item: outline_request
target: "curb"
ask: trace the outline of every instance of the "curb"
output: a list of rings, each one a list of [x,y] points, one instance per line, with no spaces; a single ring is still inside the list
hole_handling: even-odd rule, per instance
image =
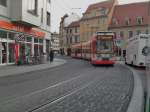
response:
[[[144,93],[142,85],[142,82],[137,72],[135,72],[132,68],[125,65],[125,67],[126,67],[130,70],[132,71],[134,78],[134,87],[132,96],[129,106],[127,110],[127,112],[143,112],[144,108],[143,103],[144,105]]]
[[[38,68],[28,70],[26,71],[18,71],[20,72],[10,74],[10,73],[2,75],[0,75],[0,78],[5,77],[17,76],[17,75],[31,73],[36,71],[47,70],[48,69],[57,67],[65,64],[66,62],[67,64],[67,61],[62,59],[56,59],[56,62],[60,64],[52,65],[48,67],[37,69]],[[43,65],[42,63],[41,66]],[[38,64],[37,66],[39,66]],[[49,65],[50,65],[50,64],[49,63]],[[33,67],[34,67],[34,66],[33,65]]]

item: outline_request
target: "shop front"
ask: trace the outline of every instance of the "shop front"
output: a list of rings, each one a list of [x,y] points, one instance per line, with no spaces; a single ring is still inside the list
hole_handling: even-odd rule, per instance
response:
[[[11,39],[10,40],[11,36],[13,39],[12,34],[14,33],[3,30],[0,30],[0,65],[4,65],[10,63],[14,63],[15,59],[14,58],[15,52],[14,54],[14,49],[15,41]]]
[[[17,64],[24,64],[29,63],[30,59],[35,56],[40,56],[43,52],[43,43],[44,35],[46,35],[42,32],[36,31],[31,28],[26,27],[22,26],[18,26],[8,22],[3,22],[8,24],[2,24],[1,25],[2,21],[0,21],[0,65],[12,64],[16,63]],[[37,43],[36,41],[37,39]]]

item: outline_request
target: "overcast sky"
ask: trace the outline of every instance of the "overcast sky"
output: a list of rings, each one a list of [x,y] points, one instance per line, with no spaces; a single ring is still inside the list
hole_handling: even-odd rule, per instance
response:
[[[62,16],[67,13],[69,14],[73,12],[78,14],[78,15],[82,16],[82,13],[85,11],[89,4],[95,3],[103,1],[106,1],[104,0],[51,0],[52,4],[51,10],[52,12],[52,16],[51,21],[52,25],[51,30],[53,32],[59,32],[59,24]],[[147,0],[118,0],[119,2],[119,4],[133,3],[134,2],[149,1]]]

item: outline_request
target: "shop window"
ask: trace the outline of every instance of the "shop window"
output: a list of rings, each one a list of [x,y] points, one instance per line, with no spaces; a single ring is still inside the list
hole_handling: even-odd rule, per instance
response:
[[[34,43],[39,43],[37,38],[34,38]]]
[[[0,38],[4,38],[7,39],[7,32],[5,31],[0,31]]]
[[[8,37],[10,40],[14,40],[15,33],[14,35],[14,33],[10,33],[9,32]]]
[[[27,37],[26,40],[28,42],[32,42],[32,37]]]
[[[0,5],[7,7],[7,0],[0,0]]]
[[[9,63],[14,63],[15,61],[15,46],[14,48],[15,45],[11,43],[10,42],[8,46],[10,47],[8,47],[9,51]]]
[[[39,43],[43,44],[43,39],[39,39]]]
[[[2,52],[2,63],[7,63],[7,43],[6,42],[2,42],[3,49]]]

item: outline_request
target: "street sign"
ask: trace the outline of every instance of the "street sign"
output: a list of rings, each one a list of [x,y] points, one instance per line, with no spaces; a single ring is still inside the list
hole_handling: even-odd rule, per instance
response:
[[[25,39],[25,35],[23,34],[15,34],[15,41],[18,42],[23,41],[24,43]]]

